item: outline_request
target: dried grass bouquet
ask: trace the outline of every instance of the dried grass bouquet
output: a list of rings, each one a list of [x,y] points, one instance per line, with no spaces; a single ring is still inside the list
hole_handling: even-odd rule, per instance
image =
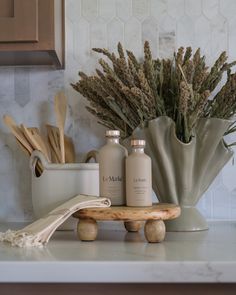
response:
[[[122,45],[118,42],[118,55],[105,49],[94,48],[93,50],[106,56],[106,59],[99,59],[102,70],[96,68],[96,75],[89,76],[82,72],[79,72],[80,79],[76,84],[72,84],[73,88],[84,96],[89,102],[88,111],[99,119],[99,123],[111,129],[120,129],[123,138],[130,136],[135,128],[139,126],[146,126],[147,122],[160,116],[167,116],[173,119],[176,124],[176,135],[183,143],[188,143],[193,135],[193,131],[199,118],[206,117],[214,117],[224,119],[230,119],[236,112],[236,73],[231,73],[232,66],[236,65],[236,61],[227,64],[227,53],[223,51],[210,69],[206,66],[205,59],[198,48],[192,55],[192,47],[183,48],[181,46],[171,59],[153,59],[148,40],[144,45],[144,57],[142,61],[138,60],[131,51],[124,51]],[[223,87],[213,97],[213,93],[223,76],[227,72],[227,79]],[[233,122],[226,134],[236,131],[236,127]]]

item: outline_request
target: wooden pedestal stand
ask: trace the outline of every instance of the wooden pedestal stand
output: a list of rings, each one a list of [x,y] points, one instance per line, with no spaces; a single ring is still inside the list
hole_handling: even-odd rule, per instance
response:
[[[96,239],[98,231],[97,221],[124,221],[124,226],[128,232],[136,232],[140,230],[142,226],[143,221],[145,221],[144,231],[147,241],[150,242],[155,243],[163,241],[165,237],[165,225],[163,221],[164,220],[174,219],[180,215],[180,207],[176,205],[170,204],[155,204],[150,207],[135,207],[117,206],[113,206],[109,208],[90,208],[81,210],[73,214],[74,217],[79,219],[78,224],[77,230],[79,239],[83,241],[93,241]]]

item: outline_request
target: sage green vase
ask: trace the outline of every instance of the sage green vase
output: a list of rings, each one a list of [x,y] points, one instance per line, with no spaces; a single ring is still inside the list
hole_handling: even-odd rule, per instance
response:
[[[174,121],[170,117],[163,116],[155,119],[149,122],[147,127],[142,129],[135,129],[134,136],[146,139],[146,152],[152,160],[153,188],[160,202],[180,204],[181,210],[181,215],[176,219],[166,222],[167,231],[195,231],[209,229],[205,219],[195,207],[197,203],[203,194],[208,188],[220,171],[233,155],[233,151],[227,148],[223,141],[223,135],[230,125],[230,121],[215,118],[205,119],[200,119],[195,129],[194,135],[190,143],[186,144],[180,141],[176,136]]]

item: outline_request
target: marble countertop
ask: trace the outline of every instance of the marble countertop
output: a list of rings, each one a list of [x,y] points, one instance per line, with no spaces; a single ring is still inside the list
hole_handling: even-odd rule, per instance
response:
[[[126,233],[122,226],[117,224],[108,225],[100,231],[97,240],[93,242],[80,242],[73,231],[55,233],[47,246],[43,248],[31,248],[25,249],[12,247],[5,243],[0,243],[0,282],[76,282],[80,283],[93,282],[144,282],[148,283],[167,282],[236,282],[236,222],[211,222],[209,231],[190,233],[167,233],[165,241],[159,244],[150,244],[146,242],[142,232],[138,233]],[[0,225],[0,232],[9,228],[21,228],[20,224]]]

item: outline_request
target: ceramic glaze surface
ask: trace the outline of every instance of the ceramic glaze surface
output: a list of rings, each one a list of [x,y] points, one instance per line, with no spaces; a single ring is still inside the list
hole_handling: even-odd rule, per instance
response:
[[[190,142],[186,144],[180,141],[175,134],[175,122],[170,118],[165,115],[150,121],[147,127],[142,129],[138,128],[134,131],[134,136],[138,138],[143,138],[147,141],[146,150],[147,154],[152,158],[152,168],[153,188],[160,202],[173,203],[181,205],[181,216],[173,221],[167,222],[167,231],[188,231],[203,230],[207,229],[206,221],[201,216],[194,207],[202,196],[225,165],[233,155],[233,151],[225,147],[222,137],[230,125],[231,121],[214,118],[207,119],[205,118],[200,119],[194,130],[194,134]]]
[[[114,51],[118,40],[140,57],[142,53],[142,42],[149,39],[154,56],[167,57],[172,55],[174,49],[182,45],[186,46],[190,45],[195,49],[200,46],[206,57],[207,63],[212,64],[221,51],[226,49],[230,60],[236,59],[236,0],[183,0],[177,1],[161,0],[66,0],[66,71],[56,71],[45,68],[0,68],[0,116],[7,113],[13,116],[18,123],[24,123],[28,126],[42,126],[43,122],[55,124],[55,117],[53,113],[53,97],[58,90],[65,90],[69,100],[69,107],[65,129],[66,133],[73,137],[76,147],[77,159],[82,160],[87,150],[98,149],[104,144],[104,128],[97,124],[95,119],[85,110],[86,101],[70,87],[69,83],[77,81],[78,70],[82,70],[89,74],[93,74],[99,55],[91,51],[91,47],[106,47]],[[12,136],[0,120],[0,221],[24,221],[32,219],[32,203],[31,198],[29,161],[18,148]],[[199,202],[198,206],[202,214],[209,219],[236,219],[236,167],[230,160]]]
[[[99,164],[95,163],[89,163],[55,164],[49,164],[41,153],[37,151],[34,151],[31,156],[30,160],[30,164],[32,172],[31,179],[32,177],[32,202],[34,214],[37,219],[41,218],[52,210],[77,195],[80,194],[99,196]],[[71,217],[61,225],[59,229],[72,230],[75,228],[74,218]],[[35,174],[35,163],[39,158],[44,169],[42,174],[38,177]]]

